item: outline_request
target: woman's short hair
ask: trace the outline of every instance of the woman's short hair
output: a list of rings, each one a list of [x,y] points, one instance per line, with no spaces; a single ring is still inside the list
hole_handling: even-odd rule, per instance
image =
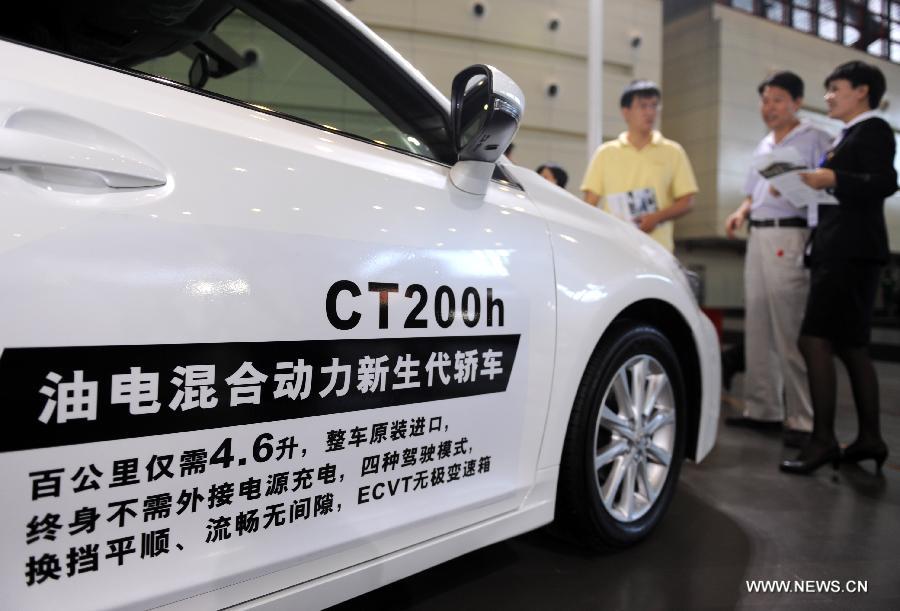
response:
[[[880,69],[873,65],[857,60],[838,65],[825,80],[824,84],[827,89],[832,81],[843,79],[849,81],[854,89],[863,85],[868,85],[868,101],[870,109],[874,109],[878,107],[886,90],[886,80]]]

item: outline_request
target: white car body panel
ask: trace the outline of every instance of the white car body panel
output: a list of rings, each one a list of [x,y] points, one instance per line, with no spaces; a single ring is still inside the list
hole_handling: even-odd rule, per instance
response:
[[[521,336],[507,389],[501,392],[218,429],[0,452],[0,480],[9,494],[0,535],[8,542],[0,560],[4,600],[15,608],[123,608],[319,608],[346,599],[461,554],[548,523],[553,517],[558,469],[569,413],[585,364],[609,324],[630,304],[646,299],[664,300],[681,314],[695,338],[703,380],[701,417],[695,459],[702,459],[714,444],[720,377],[715,333],[694,302],[673,258],[644,236],[552,187],[534,173],[506,164],[525,192],[493,182],[485,198],[469,197],[450,186],[444,165],[166,85],[0,40],[0,158],[3,132],[89,143],[103,158],[102,176],[148,186],[124,191],[61,170],[0,172],[0,283],[11,288],[0,293],[0,357],[28,349],[99,348],[145,347],[181,366],[179,350],[189,345],[297,343],[453,337],[462,342],[499,334]],[[25,543],[22,526],[32,515],[51,510],[70,515],[85,503],[83,495],[63,493],[56,505],[30,498],[28,472],[139,456],[141,465],[162,447],[174,452],[201,445],[212,451],[225,435],[244,451],[276,424],[321,463],[329,458],[321,448],[327,431],[421,415],[440,416],[451,432],[491,459],[491,469],[461,484],[381,501],[319,518],[322,527],[275,531],[213,547],[185,544],[183,559],[155,565],[150,580],[144,558],[70,580],[25,587],[22,577],[25,559],[51,547],[51,542]],[[445,331],[435,325],[434,294],[444,284],[459,297],[470,286],[486,301],[487,288],[503,301],[504,325],[468,327],[458,317]],[[368,37],[446,109],[448,101],[411,66],[335,1],[325,3]],[[338,331],[325,315],[325,295],[341,279],[359,285],[362,295],[339,294],[337,315],[362,314],[355,328]],[[411,306],[402,291],[414,283],[428,289],[427,328],[403,328]],[[343,480],[332,487],[349,503],[370,480],[339,463]],[[380,325],[377,294],[366,290],[367,282],[398,283],[400,292],[390,295],[387,329]],[[205,532],[209,510],[173,521],[174,538]],[[97,525],[96,542],[149,529],[138,523],[127,532],[109,524]],[[225,476],[211,471],[170,489],[217,484]],[[272,472],[241,463],[228,478]],[[124,497],[105,488],[91,501],[99,505]],[[87,540],[73,539],[51,549],[60,553]],[[348,449],[351,467],[368,453]],[[172,370],[161,370],[160,387],[168,388]],[[136,497],[164,489],[148,482]]]
[[[541,468],[558,464],[569,414],[583,371],[583,367],[596,347],[599,336],[621,312],[633,304],[650,299],[664,301],[677,309],[695,336],[705,382],[703,388],[700,426],[695,460],[702,460],[714,446],[720,405],[720,361],[716,332],[710,320],[698,310],[683,275],[671,254],[634,227],[577,200],[567,192],[552,185],[534,173],[522,168],[511,166],[514,175],[534,200],[547,220],[556,261],[557,311],[558,328],[557,335],[557,360],[554,370],[554,386],[547,432],[542,449]],[[598,330],[593,333],[585,333],[585,329]]]

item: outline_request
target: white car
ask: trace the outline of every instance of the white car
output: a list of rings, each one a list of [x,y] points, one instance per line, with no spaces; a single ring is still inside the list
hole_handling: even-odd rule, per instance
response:
[[[718,341],[675,258],[630,225],[606,215],[502,157],[525,108],[522,92],[492,66],[472,66],[456,76],[451,101],[334,0],[183,1],[134,3],[109,0],[48,9],[41,3],[21,4],[0,21],[0,374],[1,592],[7,609],[210,608],[320,609],[483,546],[553,522],[585,545],[625,546],[649,534],[670,503],[683,457],[699,462],[714,446],[720,388]]]

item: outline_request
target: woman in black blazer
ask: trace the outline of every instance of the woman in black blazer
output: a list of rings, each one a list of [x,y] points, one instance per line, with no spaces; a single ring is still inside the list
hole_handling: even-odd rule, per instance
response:
[[[825,81],[829,116],[844,121],[845,127],[817,170],[802,175],[804,182],[815,189],[827,189],[838,201],[838,205],[820,205],[818,225],[810,238],[808,257],[811,273],[810,290],[798,345],[807,364],[814,414],[814,427],[811,440],[796,459],[782,461],[781,470],[793,473],[809,473],[826,463],[853,462],[874,458],[879,472],[888,453],[880,432],[878,382],[868,351],[873,306],[881,267],[888,259],[888,241],[884,213],[884,199],[897,191],[897,175],[894,168],[895,142],[892,128],[874,113],[886,89],[885,79],[879,68],[854,60],[837,67]],[[841,455],[834,431],[836,396],[834,355],[841,359],[848,371],[859,422],[858,438]]]

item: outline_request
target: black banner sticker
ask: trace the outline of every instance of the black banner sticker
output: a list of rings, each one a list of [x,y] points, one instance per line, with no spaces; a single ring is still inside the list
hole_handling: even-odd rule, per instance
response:
[[[0,406],[6,418],[0,429],[0,452],[150,436],[325,415],[502,392],[506,391],[519,342],[520,335],[493,335],[360,340],[30,348],[6,348],[0,355]]]

